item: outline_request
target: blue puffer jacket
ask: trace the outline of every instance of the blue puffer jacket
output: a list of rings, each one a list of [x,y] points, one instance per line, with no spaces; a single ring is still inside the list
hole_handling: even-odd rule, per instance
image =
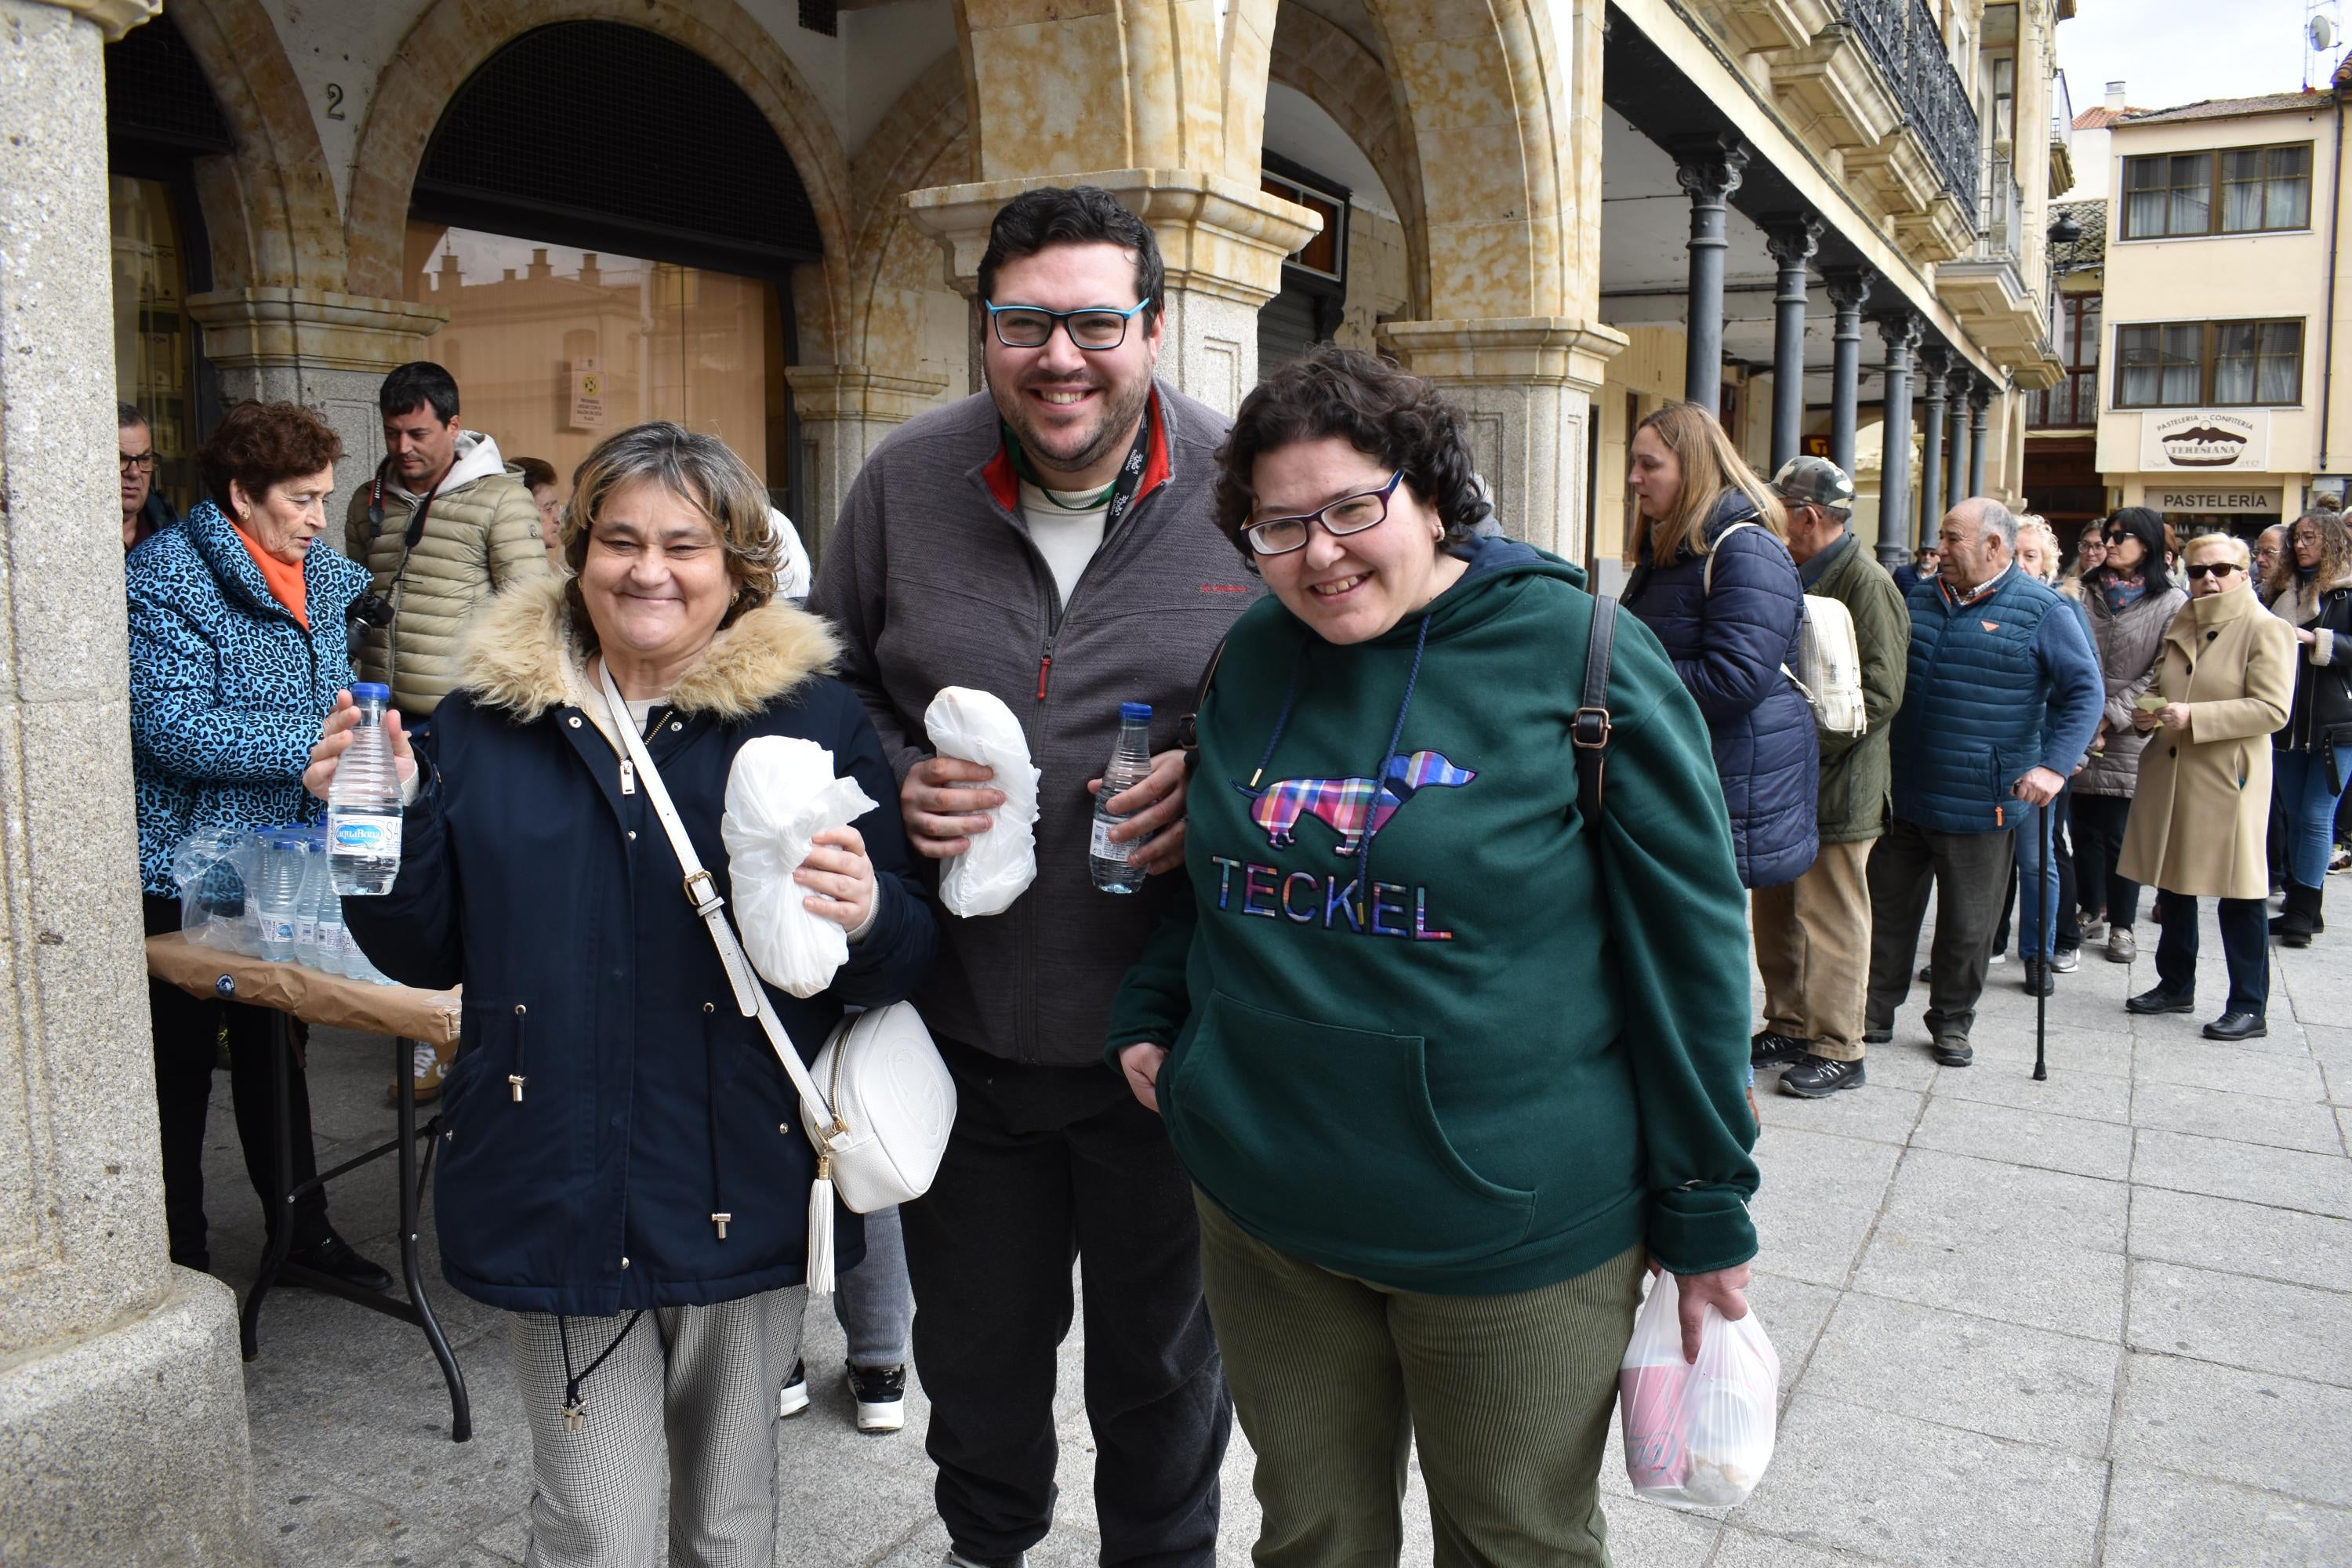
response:
[[[209,501],[198,504],[177,526],[151,536],[127,556],[130,702],[142,889],[149,894],[177,896],[169,866],[173,847],[193,831],[314,821],[321,809],[299,783],[327,712],[350,677],[347,613],[369,584],[368,574],[326,546],[314,544],[304,564],[308,630],[275,600],[230,521]]]
[[[2015,827],[2019,805],[2010,793],[2016,781],[2038,764],[2067,778],[2083,761],[2104,705],[2104,680],[2077,615],[2059,594],[2012,567],[1989,595],[1963,604],[1948,593],[1939,579],[1922,580],[1907,595],[1912,627],[1906,696],[1893,730],[1894,816],[1933,831],[1971,835]]]
[[[1818,735],[1810,707],[1781,668],[1795,662],[1803,600],[1798,571],[1785,545],[1761,526],[1738,530],[1717,549],[1712,593],[1706,586],[1706,554],[1690,556],[1659,567],[1643,555],[1621,601],[1658,636],[1709,727],[1713,753],[1730,818],[1740,880],[1748,888],[1780,886],[1802,875],[1817,856]],[[1732,489],[1722,498],[1705,532],[1709,547],[1736,521],[1760,521],[1748,498]]]

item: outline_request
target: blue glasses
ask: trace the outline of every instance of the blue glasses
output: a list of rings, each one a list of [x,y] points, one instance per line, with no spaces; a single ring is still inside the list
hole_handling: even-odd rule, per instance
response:
[[[1309,514],[1270,519],[1244,528],[1242,532],[1255,553],[1261,556],[1289,552],[1303,547],[1308,541],[1312,525],[1318,522],[1333,537],[1343,537],[1369,530],[1385,520],[1390,497],[1402,479],[1401,468],[1380,489],[1341,498]]]
[[[1123,342],[1129,321],[1151,303],[1148,297],[1131,308],[1093,307],[1066,311],[1057,311],[1024,304],[999,304],[982,301],[992,320],[993,332],[1000,343],[1009,348],[1034,349],[1046,345],[1059,322],[1074,346],[1092,353],[1115,349]]]

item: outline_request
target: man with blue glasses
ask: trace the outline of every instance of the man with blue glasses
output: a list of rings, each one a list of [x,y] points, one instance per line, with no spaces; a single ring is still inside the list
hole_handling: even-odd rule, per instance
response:
[[[1150,774],[1111,804],[1129,817],[1112,835],[1135,865],[1157,873],[1182,864],[1184,768],[1174,729],[1225,629],[1259,592],[1213,522],[1213,456],[1227,419],[1154,379],[1164,335],[1162,265],[1150,229],[1103,189],[1081,187],[1024,192],[997,213],[979,270],[987,390],[908,422],[877,448],[852,486],[824,553],[813,604],[843,631],[845,667],[895,761],[910,842],[934,860],[961,854],[1003,798],[982,766],[930,752],[921,717],[941,687],[981,688],[1004,701],[1020,721],[1040,773],[1035,881],[1003,914],[966,920],[943,913],[941,957],[917,1002],[958,1082],[958,1121],[932,1190],[901,1214],[915,1300],[915,1370],[932,1405],[928,1440],[953,1564],[1016,1564],[1049,1531],[1055,1498],[1056,1352],[1072,1321],[1072,1255],[1084,1268],[1087,1373],[1103,1563],[1212,1566],[1218,1518],[1216,1477],[1231,1427],[1231,1407],[1202,1294],[1192,1190],[1159,1122],[1101,1063],[1112,997],[1182,879],[1150,878],[1132,897],[1105,897],[1089,876],[1091,789],[1118,738],[1121,703],[1150,703],[1156,752]]]

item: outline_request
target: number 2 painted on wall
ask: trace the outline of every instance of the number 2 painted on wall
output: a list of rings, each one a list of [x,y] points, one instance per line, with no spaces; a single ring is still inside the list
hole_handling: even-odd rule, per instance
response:
[[[345,94],[344,89],[340,83],[330,82],[324,87],[328,106],[325,117],[331,120],[341,121],[347,119],[341,107]]]

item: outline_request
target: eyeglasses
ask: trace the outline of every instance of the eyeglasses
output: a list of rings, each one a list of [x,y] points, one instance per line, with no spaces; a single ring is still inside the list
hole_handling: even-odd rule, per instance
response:
[[[1390,499],[1402,479],[1401,468],[1381,489],[1343,497],[1309,514],[1274,518],[1244,528],[1242,533],[1255,553],[1262,556],[1289,552],[1303,547],[1308,541],[1312,525],[1318,522],[1332,538],[1343,537],[1366,531],[1385,521]]]
[[[2218,576],[2224,576],[2242,569],[2238,563],[2230,562],[2190,563],[2184,568],[2186,574],[2192,580],[2200,580],[2210,574]]]
[[[125,471],[134,470],[144,473],[152,473],[157,466],[157,454],[152,450],[142,454],[121,454],[119,458],[119,468]]]
[[[992,320],[993,332],[1000,343],[1010,348],[1033,349],[1045,346],[1059,322],[1075,347],[1094,353],[1115,349],[1122,345],[1129,321],[1151,303],[1148,297],[1132,308],[1092,307],[1066,312],[1027,305],[982,302]]]

